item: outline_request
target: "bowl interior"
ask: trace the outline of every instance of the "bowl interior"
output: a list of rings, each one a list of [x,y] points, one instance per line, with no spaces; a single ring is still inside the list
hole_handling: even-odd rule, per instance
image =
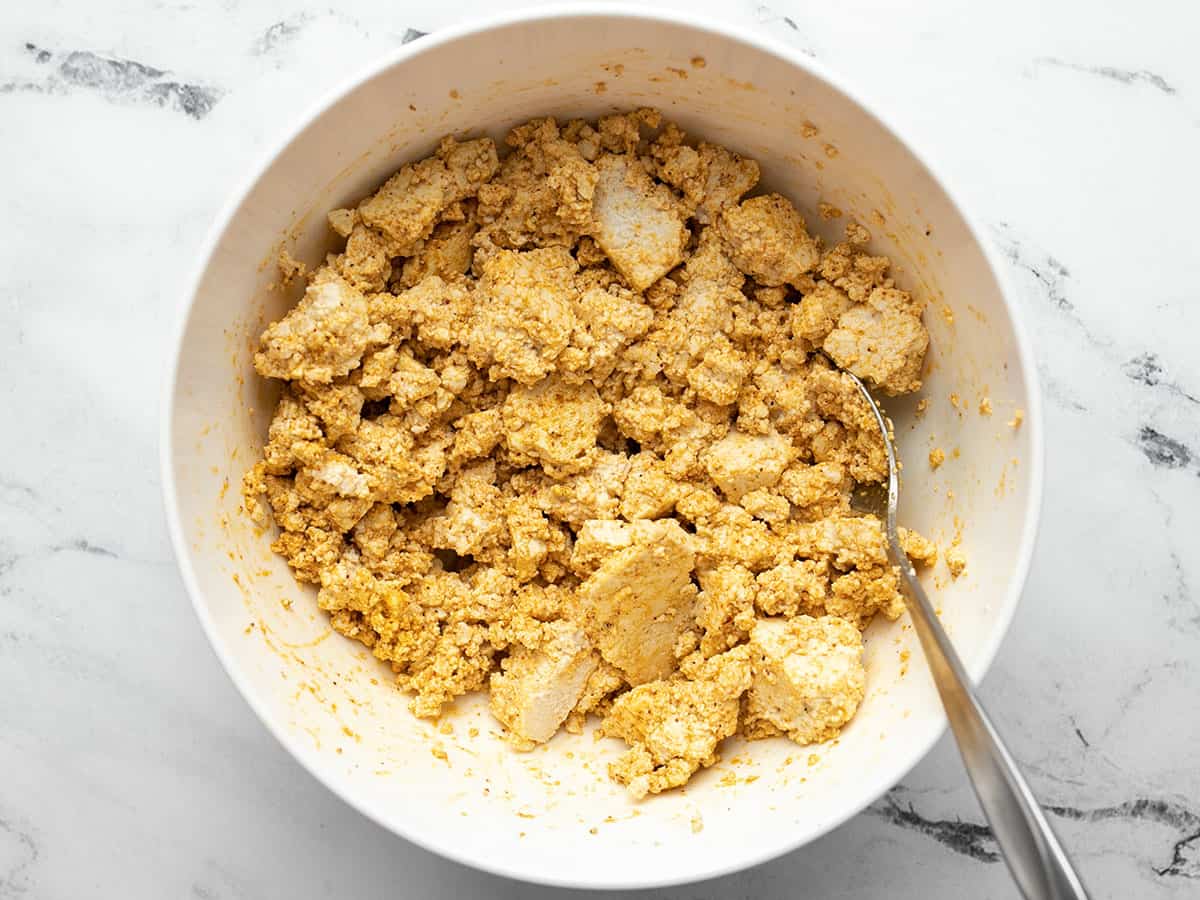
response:
[[[314,264],[332,244],[324,213],[362,198],[402,162],[428,154],[444,133],[494,135],[534,115],[589,118],[639,105],[654,105],[689,132],[758,159],[765,185],[796,200],[814,231],[836,240],[847,219],[821,220],[817,202],[829,202],[872,229],[874,249],[894,257],[898,283],[926,298],[932,342],[923,415],[911,399],[891,404],[905,460],[902,519],[944,545],[961,536],[969,574],[953,582],[941,564],[926,578],[970,671],[982,674],[1011,616],[1026,564],[1037,491],[1039,421],[1013,320],[985,251],[944,190],[893,133],[828,79],[753,39],[633,13],[524,16],[424,39],[326,106],[272,160],[219,227],[184,325],[164,444],[168,504],[184,574],[215,647],[240,688],[278,737],[309,769],[367,815],[408,838],[471,865],[533,881],[592,886],[652,885],[704,878],[768,858],[820,835],[879,796],[916,762],[940,732],[944,718],[907,620],[874,623],[867,639],[868,695],[858,715],[835,744],[805,749],[783,740],[725,743],[722,762],[696,777],[687,789],[634,804],[605,774],[619,742],[563,734],[533,753],[516,754],[504,744],[480,697],[460,702],[440,727],[411,717],[387,670],[361,647],[331,632],[310,591],[297,586],[269,542],[239,511],[239,482],[262,445],[276,392],[252,371],[252,351],[263,324],[281,315],[297,297],[277,287],[274,261],[281,247]],[[604,869],[578,866],[581,845],[603,852]],[[935,472],[925,460],[932,447],[944,448],[949,461]],[[1030,413],[1020,430],[1007,425],[1018,408]],[[990,417],[977,412],[984,396],[992,403]]]

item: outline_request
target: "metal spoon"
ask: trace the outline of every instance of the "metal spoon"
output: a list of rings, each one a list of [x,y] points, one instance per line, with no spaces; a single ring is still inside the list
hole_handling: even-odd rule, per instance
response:
[[[879,508],[880,492],[876,492],[874,508],[863,508],[873,500],[868,493],[854,497],[856,508],[878,515],[884,521],[889,561],[899,570],[902,592],[931,670],[972,785],[1012,875],[1026,900],[1087,900],[1087,894],[1068,855],[1060,843],[1012,757],[983,708],[958,657],[900,543],[896,520],[899,487],[897,462],[889,424],[861,379],[833,364],[853,381],[875,416],[884,443],[888,466],[886,509]]]

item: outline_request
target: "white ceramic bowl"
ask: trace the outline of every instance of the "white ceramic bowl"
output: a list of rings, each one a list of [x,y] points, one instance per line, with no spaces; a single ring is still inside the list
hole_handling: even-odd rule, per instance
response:
[[[357,809],[400,836],[471,866],[530,881],[582,887],[643,887],[704,879],[758,863],[814,840],[878,798],[927,752],[944,727],[944,716],[906,621],[873,623],[867,638],[868,694],[857,716],[833,746],[802,748],[781,739],[724,745],[722,762],[680,791],[635,804],[604,775],[618,742],[562,735],[530,755],[514,753],[502,742],[480,698],[458,704],[449,735],[410,715],[387,670],[358,645],[330,632],[323,615],[239,509],[238,482],[262,444],[276,391],[254,374],[251,357],[258,332],[297,299],[276,289],[273,261],[281,247],[313,263],[332,245],[323,213],[358,200],[403,162],[428,154],[442,134],[484,131],[496,137],[531,116],[591,117],[639,105],[654,105],[687,130],[760,160],[764,185],[796,200],[814,229],[833,239],[837,225],[814,215],[818,200],[830,201],[872,228],[875,248],[894,257],[899,282],[932,301],[926,319],[932,333],[927,413],[917,418],[912,400],[892,405],[906,459],[903,518],[946,543],[960,531],[969,574],[953,583],[940,567],[930,581],[954,640],[975,678],[989,665],[1012,616],[1029,564],[1039,508],[1042,422],[1030,349],[999,265],[987,242],[926,163],[864,102],[815,62],[769,40],[687,17],[604,6],[536,10],[451,29],[397,50],[324,100],[262,164],[216,221],[187,299],[164,409],[162,465],[169,523],[182,574],[204,628],[237,687],[277,738],[311,773]],[[935,444],[953,457],[934,473],[924,459]],[[991,398],[991,417],[976,412],[981,396]],[[1019,408],[1025,415],[1019,430],[1005,424]]]

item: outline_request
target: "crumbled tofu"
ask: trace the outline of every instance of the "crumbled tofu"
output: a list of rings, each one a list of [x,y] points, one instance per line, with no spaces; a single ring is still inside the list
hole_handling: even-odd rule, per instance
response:
[[[740,506],[753,516],[769,523],[779,525],[787,521],[791,513],[791,505],[787,499],[764,488],[756,490],[743,495],[740,499]]]
[[[580,577],[585,577],[593,572],[608,558],[620,550],[630,547],[633,542],[635,533],[644,530],[646,522],[629,523],[614,519],[591,519],[583,522],[578,530],[572,550],[571,567]]]
[[[476,555],[495,544],[505,529],[501,492],[495,485],[495,463],[489,460],[463,471],[455,481],[443,515],[429,520],[433,534],[431,546],[442,549],[451,549],[461,556]]]
[[[678,191],[689,208],[693,209],[697,221],[705,225],[713,223],[724,209],[737,203],[759,180],[760,170],[757,162],[718,146],[702,142],[696,148],[686,145],[682,131],[669,122],[651,147],[651,154],[657,164],[657,177]]]
[[[674,648],[682,633],[694,622],[696,589],[690,578],[695,558],[689,535],[673,520],[656,520],[637,530],[631,530],[631,545],[612,553],[579,587],[575,614],[605,660],[621,670],[631,685],[667,677],[675,667]]]
[[[666,464],[650,451],[643,451],[631,457],[629,470],[623,485],[621,505],[621,514],[626,520],[654,519],[667,514],[671,511],[684,492],[683,486],[671,476]]]
[[[436,156],[402,167],[376,193],[359,205],[358,213],[364,223],[382,233],[399,251],[394,255],[408,255],[416,241],[428,237],[441,213],[451,204],[471,196],[497,172],[499,165],[495,145],[489,138],[459,143],[448,137],[439,148]]]
[[[711,660],[701,679],[668,681],[660,680],[637,686],[617,698],[603,724],[604,734],[624,739],[631,749],[609,767],[611,777],[626,785],[636,799],[684,784],[698,768],[710,766],[717,761],[717,744],[737,730],[740,698],[750,685],[750,670],[743,647]]]
[[[258,525],[278,527],[271,543],[300,581],[318,586],[317,602],[338,634],[359,642],[392,671],[417,716],[437,718],[459,695],[489,689],[492,712],[516,748],[527,749],[599,716],[602,731],[630,744],[609,772],[637,797],[675,787],[715,761],[723,737],[781,735],[805,742],[833,737],[863,696],[860,628],[903,611],[898,569],[889,565],[880,520],[850,510],[851,491],[885,477],[886,457],[873,415],[851,380],[827,356],[890,394],[917,388],[928,341],[922,304],[896,286],[886,257],[869,255],[870,232],[850,221],[843,241],[826,248],[811,237],[792,202],[774,193],[743,199],[759,182],[759,164],[720,146],[694,141],[653,110],[640,109],[592,121],[538,118],[514,127],[503,141],[444,139],[431,157],[404,165],[370,196],[328,215],[332,235],[343,243],[313,269],[281,253],[282,279],[308,282],[298,306],[264,330],[254,361],[259,373],[285,381],[260,458],[243,478],[244,507]],[[901,529],[901,542],[914,565],[931,566],[939,548],[916,532]],[[955,545],[944,556],[953,575],[966,562]]]
[[[700,644],[700,650],[707,657],[724,651],[744,641],[755,622],[755,600],[757,588],[754,574],[744,566],[726,564],[701,573],[699,577],[701,589],[696,609],[696,623],[704,632]]]
[[[590,519],[612,519],[618,515],[622,485],[629,469],[629,459],[622,455],[600,451],[593,466],[567,480],[540,479],[531,495],[536,503],[548,514],[573,527],[577,526]]]
[[[790,533],[789,537],[799,556],[811,559],[828,559],[841,569],[887,565],[886,544],[880,519],[873,516],[852,516],[825,519],[797,526]]]
[[[706,470],[715,483],[730,500],[736,501],[749,492],[774,485],[796,453],[787,438],[777,433],[762,435],[750,435],[737,431],[733,431],[708,449],[704,459]]]
[[[751,361],[748,355],[733,348],[729,340],[713,342],[698,363],[688,369],[687,378],[689,385],[704,399],[719,405],[728,405],[737,400],[744,382],[751,370]]]
[[[945,461],[946,457],[945,451],[939,447],[931,450],[928,455],[928,459],[931,469],[937,470]]]
[[[851,482],[844,467],[840,464],[827,462],[810,465],[802,462],[795,462],[780,475],[778,490],[797,510],[797,518],[808,521],[848,515],[851,490]]]
[[[827,562],[822,560],[794,560],[785,562],[758,574],[755,596],[756,607],[764,616],[781,616],[794,617],[801,614],[818,615],[823,614],[830,590],[830,568]]]
[[[574,308],[575,326],[570,345],[564,352],[559,363],[560,369],[575,375],[582,373],[595,383],[600,384],[612,373],[623,349],[647,332],[653,320],[653,310],[636,295],[617,286],[607,288],[593,287],[583,290]]]
[[[965,555],[957,546],[952,546],[946,550],[944,555],[947,566],[953,578],[958,579],[966,569],[967,563]]]
[[[914,565],[925,566],[933,566],[938,558],[938,549],[935,543],[917,532],[900,526],[899,531],[901,544],[906,554]]]
[[[585,719],[590,714],[605,716],[611,707],[611,697],[628,685],[618,669],[601,660],[588,678],[580,698],[564,723],[563,728],[571,733],[581,733]]]
[[[841,316],[854,305],[846,293],[834,285],[821,280],[815,284],[812,290],[804,293],[800,302],[794,309],[791,325],[794,336],[819,346],[836,326]]]
[[[747,704],[747,719],[765,721],[800,745],[822,742],[833,738],[855,713],[865,691],[862,638],[858,629],[844,620],[833,616],[813,617],[803,615],[792,619],[763,619],[756,624],[750,635],[750,654],[753,676]]]
[[[503,661],[501,671],[494,673],[490,681],[490,709],[498,720],[503,723],[516,743],[528,746],[548,741],[578,703],[589,679],[599,665],[599,659],[580,628],[560,620],[546,624],[541,644],[533,649],[518,644]]]
[[[483,273],[474,292],[476,313],[467,338],[468,351],[473,363],[479,367],[491,363],[490,375],[493,380],[507,377],[529,386],[554,370],[554,362],[566,347],[575,324],[572,308],[578,294],[573,279],[578,267],[571,255],[559,247],[519,252],[504,250],[493,255],[483,266]]]
[[[698,153],[704,174],[704,185],[697,212],[697,220],[703,224],[714,222],[725,209],[737,203],[741,197],[759,182],[760,168],[757,162],[733,153],[722,147],[701,142]]]
[[[406,260],[401,270],[401,284],[411,287],[432,274],[450,282],[463,275],[470,269],[473,257],[472,239],[478,227],[473,221],[457,222],[444,221],[437,226],[415,255]]]
[[[906,292],[888,288],[875,288],[864,303],[857,304],[841,314],[834,329],[824,339],[822,347],[838,365],[892,395],[915,392],[921,388],[920,373],[929,340],[929,334],[920,318],[921,309]]]
[[[731,251],[731,258],[740,270],[763,285],[800,284],[803,276],[818,264],[819,255],[815,241],[807,231],[804,221],[791,203],[777,193],[744,200],[739,206],[726,208],[720,218],[720,230]]]
[[[311,283],[300,303],[281,320],[269,326],[262,335],[260,350],[255,356],[255,367],[263,376],[324,384],[346,375],[359,364],[372,336],[365,297],[341,278],[334,276],[320,278]]]
[[[508,449],[522,461],[539,463],[551,474],[573,474],[588,469],[594,462],[598,453],[596,442],[602,421],[609,410],[592,384],[572,385],[552,377],[544,379],[531,387],[519,386],[510,392],[502,407],[502,421]]]
[[[605,155],[596,164],[599,175],[593,202],[596,241],[635,290],[642,291],[681,262],[688,235],[684,217],[678,203],[667,188],[655,183],[636,160],[625,156]]]

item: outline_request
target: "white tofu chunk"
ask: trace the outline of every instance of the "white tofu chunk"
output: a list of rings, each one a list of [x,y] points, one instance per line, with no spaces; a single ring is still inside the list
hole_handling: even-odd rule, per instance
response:
[[[684,215],[668,188],[655,183],[634,158],[621,155],[604,155],[596,164],[599,176],[594,195],[595,240],[635,291],[643,291],[681,262],[688,237]]]
[[[744,494],[774,485],[795,455],[795,450],[788,438],[773,431],[763,435],[748,434],[734,430],[708,449],[704,457],[704,465],[710,476],[726,496],[736,503]]]
[[[547,637],[542,647],[535,650],[516,644],[502,664],[502,670],[491,676],[490,708],[493,714],[509,731],[516,744],[528,746],[549,740],[579,701],[588,679],[601,662],[581,628],[559,619],[546,625]]]
[[[315,278],[299,303],[282,319],[272,324],[264,331],[254,360],[257,371],[264,376],[328,384],[358,366],[372,336],[366,298],[339,276]]]
[[[592,519],[583,522],[577,533],[572,550],[571,564],[574,571],[582,576],[590,574],[603,562],[619,550],[629,547],[633,541],[633,531],[630,524],[619,520],[601,519]]]
[[[820,255],[816,242],[808,232],[803,219],[790,201],[777,193],[749,199],[724,210],[719,221],[720,231],[729,249],[731,258],[740,270],[765,286],[800,285],[802,277],[819,263]]]
[[[864,695],[865,675],[861,632],[847,620],[831,616],[814,617],[804,615],[789,619],[761,619],[752,630],[750,637],[751,659],[753,678],[746,709],[747,726],[764,723],[777,729],[800,745],[830,740],[853,717]]]
[[[690,577],[695,559],[690,537],[674,519],[640,522],[631,529],[631,545],[612,553],[578,589],[574,613],[605,660],[620,669],[632,685],[667,677],[676,667],[674,649],[682,633],[693,625],[697,590]]]
[[[920,375],[929,341],[929,333],[920,319],[921,308],[906,292],[885,288],[875,288],[864,303],[853,306],[841,314],[835,327],[824,340],[823,347],[838,365],[892,395],[914,392],[921,388]]]
[[[596,442],[604,417],[609,410],[592,383],[569,384],[556,377],[549,377],[530,387],[520,386],[514,388],[503,403],[502,414],[507,446],[511,451],[541,463],[547,472],[559,475],[574,474],[589,468],[599,456]]]

